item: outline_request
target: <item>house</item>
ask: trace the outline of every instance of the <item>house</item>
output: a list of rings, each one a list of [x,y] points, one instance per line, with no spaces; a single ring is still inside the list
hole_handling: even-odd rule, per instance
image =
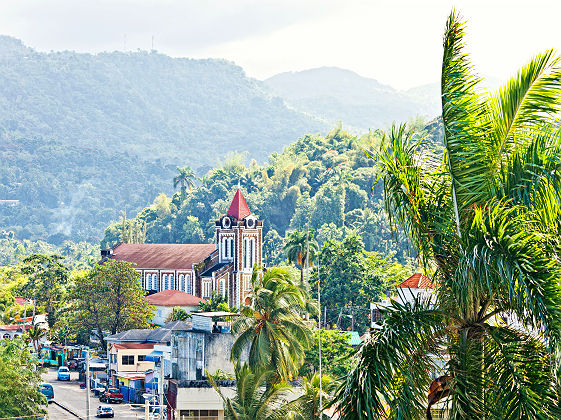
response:
[[[109,361],[108,370],[111,384],[119,387],[125,399],[134,402],[143,402],[141,396],[146,390],[146,372],[155,369],[158,359],[154,359],[153,354],[154,350],[169,347],[171,340],[171,331],[189,328],[183,321],[175,321],[155,329],[135,329],[121,332],[107,337],[107,353]],[[170,366],[167,371],[171,371]]]
[[[167,290],[179,290],[203,299],[210,298],[213,291],[227,297],[229,305],[239,307],[246,303],[247,294],[251,291],[251,279],[253,267],[262,265],[262,234],[263,222],[257,219],[251,212],[240,189],[238,189],[226,214],[215,222],[215,244],[129,244],[121,243],[112,248],[101,251],[102,262],[108,259],[127,261],[135,264],[135,269],[140,274],[142,287],[150,293],[155,293]]]
[[[224,418],[224,412],[223,401],[206,379],[206,372],[213,374],[218,370],[234,375],[234,366],[230,359],[230,351],[235,340],[230,332],[229,319],[239,315],[221,312],[193,314],[193,320],[190,330],[172,331],[171,352],[171,360],[172,370],[167,391],[168,411],[168,419],[178,420],[185,418],[216,420]],[[222,381],[220,385],[224,394],[233,397],[235,381]],[[242,355],[242,360],[246,359],[248,355]]]
[[[26,333],[30,326],[26,324],[26,325],[21,324],[19,325],[0,325],[0,338],[5,339],[10,339],[20,337]]]
[[[189,313],[196,312],[199,308],[199,303],[203,301],[203,299],[178,290],[163,290],[163,291],[146,296],[146,300],[156,308],[156,310],[152,322],[157,325],[164,325],[168,317],[172,312],[174,307],[179,307]]]
[[[383,317],[382,311],[391,305],[392,299],[398,299],[403,303],[409,303],[414,301],[418,298],[422,299],[430,297],[434,291],[438,286],[438,284],[427,276],[420,273],[415,273],[396,287],[398,296],[394,298],[387,298],[379,302],[370,302],[371,328],[375,329],[379,328]]]

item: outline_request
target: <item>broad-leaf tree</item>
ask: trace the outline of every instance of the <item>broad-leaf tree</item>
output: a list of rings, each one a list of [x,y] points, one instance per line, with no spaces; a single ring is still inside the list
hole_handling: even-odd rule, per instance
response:
[[[88,273],[77,279],[71,293],[73,317],[73,321],[76,328],[82,330],[92,331],[104,345],[103,331],[107,331],[112,334],[134,328],[147,328],[153,315],[154,308],[145,298],[146,291],[140,285],[140,276],[134,269],[131,263],[109,259],[100,265],[95,265]]]
[[[394,128],[384,141],[378,154],[388,214],[403,228],[413,243],[423,265],[440,285],[432,301],[419,300],[406,304],[395,303],[386,313],[381,329],[373,332],[371,340],[360,350],[357,365],[338,394],[342,419],[377,418],[413,419],[431,416],[431,407],[444,405],[452,419],[561,419],[558,388],[561,325],[560,246],[561,142],[556,120],[561,92],[561,73],[558,60],[551,50],[536,56],[495,94],[481,94],[478,89],[478,81],[464,49],[464,23],[452,12],[446,26],[442,72],[442,115],[444,127],[444,156],[433,156],[404,127]]]
[[[5,418],[34,418],[47,412],[46,408],[47,400],[40,392],[41,372],[37,370],[30,352],[26,343],[21,339],[13,339],[0,341],[0,417]]]
[[[232,331],[236,336],[236,340],[232,348],[231,354],[232,360],[239,361],[245,350],[249,347],[248,362],[251,368],[270,368],[275,371],[277,381],[287,380],[296,377],[305,357],[305,352],[310,345],[311,337],[311,332],[301,319],[300,313],[306,304],[307,295],[294,281],[289,270],[275,267],[268,270],[261,276],[256,268],[252,277],[252,291],[250,295],[251,305],[242,308],[241,315],[232,326]]]

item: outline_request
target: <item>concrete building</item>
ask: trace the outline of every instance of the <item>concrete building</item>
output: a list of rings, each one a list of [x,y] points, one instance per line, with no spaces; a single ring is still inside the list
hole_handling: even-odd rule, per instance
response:
[[[229,298],[229,306],[241,307],[245,302],[251,287],[251,279],[253,267],[262,265],[262,234],[263,222],[252,215],[240,189],[238,189],[226,214],[215,222],[215,244],[119,244],[112,248],[101,251],[102,262],[109,258],[126,261],[136,264],[135,269],[140,274],[142,287],[150,293],[155,293],[167,290],[179,290],[203,299],[210,298],[213,291]]]
[[[149,303],[155,306],[156,310],[152,322],[157,325],[163,326],[165,324],[168,317],[172,312],[174,307],[179,307],[189,313],[195,312],[199,310],[199,303],[203,301],[203,299],[181,291],[175,290],[166,290],[149,295],[146,298]]]

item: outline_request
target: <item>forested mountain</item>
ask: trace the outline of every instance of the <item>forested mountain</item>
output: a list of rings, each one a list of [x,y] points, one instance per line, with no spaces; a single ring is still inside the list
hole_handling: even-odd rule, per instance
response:
[[[352,71],[333,67],[323,67],[304,71],[280,73],[264,81],[273,93],[282,97],[297,110],[321,117],[333,122],[342,121],[345,125],[364,131],[373,128],[385,128],[395,121],[407,121],[419,115],[430,118],[438,116],[440,103],[438,83],[415,88],[408,91],[398,91],[389,86],[381,84],[374,79],[362,77]]]
[[[374,161],[365,155],[364,150],[379,145],[380,132],[372,132],[362,137],[354,136],[337,127],[326,136],[306,135],[279,153],[273,153],[267,165],[259,165],[254,161],[247,166],[239,156],[232,156],[222,165],[209,171],[202,179],[201,185],[189,191],[177,192],[171,198],[161,193],[152,205],[139,212],[133,219],[115,223],[107,228],[101,247],[109,247],[123,240],[134,242],[138,236],[143,241],[155,243],[211,243],[214,238],[214,222],[225,213],[239,184],[252,212],[264,220],[264,253],[267,263],[276,263],[285,258],[281,251],[287,230],[303,230],[307,225],[315,230],[315,238],[321,244],[330,239],[340,240],[354,230],[361,236],[367,251],[377,251],[384,256],[397,254],[398,261],[406,262],[408,243],[399,236],[397,245],[392,238],[389,223],[382,208],[382,196],[379,186],[375,188],[377,171]]]
[[[303,134],[329,130],[325,123],[288,108],[283,101],[267,92],[262,82],[248,78],[240,67],[223,60],[198,60],[173,58],[154,52],[82,54],[69,51],[41,53],[27,47],[17,39],[0,35],[0,231],[13,231],[17,239],[42,239],[57,243],[66,239],[98,241],[107,223],[117,219],[124,208],[134,213],[153,200],[158,192],[172,193],[171,179],[176,166],[191,165],[201,176],[231,151],[248,151],[251,157],[263,161],[272,151],[278,151]]]

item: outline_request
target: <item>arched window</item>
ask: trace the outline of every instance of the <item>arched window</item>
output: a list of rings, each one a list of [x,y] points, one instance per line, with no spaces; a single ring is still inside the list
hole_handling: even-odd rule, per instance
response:
[[[163,290],[168,290],[168,281],[167,274],[164,274],[163,277]]]
[[[250,242],[250,259],[249,257],[250,263],[250,267],[251,269],[254,265],[255,264],[254,259],[254,239],[251,239]]]
[[[187,282],[186,288],[186,292],[189,294],[193,294],[192,292],[192,288],[191,279],[189,275],[187,275],[186,278],[186,284]]]
[[[171,290],[175,290],[176,288],[174,282],[174,276],[175,275],[171,274],[169,276],[169,289]]]
[[[230,258],[233,258],[234,254],[234,249],[233,251],[234,245],[234,240],[232,239],[230,239]]]
[[[244,268],[248,268],[248,239],[244,239]]]
[[[179,290],[184,292],[185,291],[184,276],[185,275],[181,274],[179,276]]]

